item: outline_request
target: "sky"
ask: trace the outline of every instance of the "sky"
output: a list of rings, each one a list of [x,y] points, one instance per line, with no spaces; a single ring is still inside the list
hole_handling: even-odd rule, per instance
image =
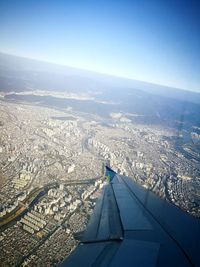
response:
[[[0,51],[6,53],[43,60],[118,76],[170,86],[200,92],[200,1],[184,0],[89,0],[0,0]]]

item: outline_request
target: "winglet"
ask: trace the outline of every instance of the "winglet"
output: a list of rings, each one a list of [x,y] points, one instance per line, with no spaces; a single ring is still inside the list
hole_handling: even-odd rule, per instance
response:
[[[113,178],[116,174],[116,172],[111,169],[111,168],[107,166],[105,167],[106,169],[106,177],[107,177],[109,182],[111,182]]]

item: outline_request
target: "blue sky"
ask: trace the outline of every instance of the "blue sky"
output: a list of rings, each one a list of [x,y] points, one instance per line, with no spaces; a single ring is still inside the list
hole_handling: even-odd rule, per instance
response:
[[[200,1],[184,0],[134,0],[130,1],[126,0],[105,1],[101,0],[22,0],[0,0],[0,51],[17,55],[34,58],[100,72],[176,87],[200,92]]]

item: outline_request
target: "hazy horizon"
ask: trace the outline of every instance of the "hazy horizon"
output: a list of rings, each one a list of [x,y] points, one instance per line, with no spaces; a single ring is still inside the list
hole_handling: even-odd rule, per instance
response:
[[[1,1],[0,18],[0,29],[1,39],[0,50],[5,53],[73,67],[135,80],[198,92],[200,91],[200,60],[200,6],[197,1],[177,0],[170,3],[155,0],[150,2],[114,1],[106,1],[96,2],[88,0],[83,2],[79,1],[25,1]]]
[[[7,53],[2,51],[0,51],[0,54],[5,54],[3,55],[11,56],[24,59],[31,60],[43,63],[47,63],[50,64],[64,67],[69,68],[71,68],[75,70],[79,70],[93,73],[101,75],[109,76],[114,78],[118,78],[133,81],[140,82],[149,84],[163,87],[171,89],[175,89],[183,91],[191,92],[200,94],[200,90],[191,90],[186,88],[182,88],[168,85],[151,82],[143,80],[140,80],[123,76],[97,71],[92,70],[90,69],[86,69],[78,67],[71,66],[66,64],[57,63],[52,61],[45,60],[34,58],[23,56],[12,54]]]
[[[171,1],[157,0],[14,0],[0,0],[0,215],[0,266],[56,267],[60,266],[124,266],[162,266],[195,266],[199,263],[200,191],[200,0],[175,0]]]

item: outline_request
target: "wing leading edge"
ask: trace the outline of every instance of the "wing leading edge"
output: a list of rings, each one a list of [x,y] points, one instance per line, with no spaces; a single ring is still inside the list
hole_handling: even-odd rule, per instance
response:
[[[148,266],[200,266],[200,259],[199,255],[200,249],[200,244],[199,240],[200,232],[200,224],[199,219],[194,218],[170,203],[158,197],[151,192],[134,182],[131,178],[117,174],[108,167],[106,173],[109,177],[110,182],[105,187],[102,195],[98,201],[80,244],[72,253],[60,266],[77,267],[82,266],[87,267],[91,266],[100,267],[107,266],[111,267],[132,266],[139,266],[143,267]]]

